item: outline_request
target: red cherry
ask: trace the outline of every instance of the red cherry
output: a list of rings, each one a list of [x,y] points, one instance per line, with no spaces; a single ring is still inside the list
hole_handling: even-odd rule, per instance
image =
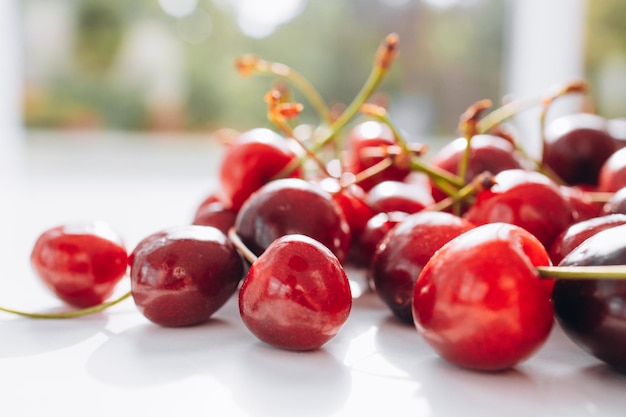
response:
[[[474,205],[468,209],[464,216],[468,220],[477,225],[498,222],[510,223],[522,227],[537,237],[546,248],[550,248],[556,236],[573,223],[573,216],[572,207],[563,195],[559,187],[546,176],[538,172],[515,169],[500,172],[494,177],[495,185],[489,189],[480,192]]]
[[[329,248],[342,262],[346,260],[350,245],[350,228],[334,198],[318,184],[301,179],[293,178],[275,180],[263,186],[249,198],[240,210],[237,216],[235,226],[237,234],[242,241],[257,257],[276,239],[286,234],[302,234],[313,238]]]
[[[605,192],[615,192],[622,188],[626,187],[626,147],[623,147],[612,154],[605,162],[600,170],[598,182],[598,191]]]
[[[197,225],[216,227],[225,234],[234,226],[237,212],[231,208],[221,200],[217,194],[211,194],[199,205],[193,219],[192,224]]]
[[[550,286],[540,279],[535,267],[550,265],[550,258],[542,245],[532,234],[517,226],[500,222],[476,227],[451,240],[435,253],[425,266],[417,280],[414,291],[413,312],[416,327],[425,340],[441,357],[459,366],[478,370],[495,371],[510,368],[528,358],[544,344],[553,326],[553,310],[550,298]]]
[[[607,120],[599,115],[586,113],[576,113],[558,117],[547,126],[545,134],[545,144],[543,158],[543,163],[550,168],[563,180],[568,184],[573,185],[585,184],[590,185],[597,185],[599,173],[602,166],[616,149],[616,142],[609,132]]]
[[[396,225],[405,219],[410,214],[403,212],[390,212],[386,213],[379,213],[369,219],[364,230],[357,241],[352,242],[350,253],[350,260],[355,266],[369,268],[378,245],[389,231]],[[373,281],[370,283],[373,288]]]
[[[383,181],[374,186],[368,193],[368,200],[373,209],[378,212],[404,212],[410,214],[418,212],[429,206],[433,205],[436,202],[432,196],[430,188],[420,184],[411,184],[399,181]]]
[[[494,175],[504,170],[522,168],[523,160],[510,141],[500,136],[484,134],[474,136],[471,140],[471,151],[469,157],[465,179],[468,183],[478,175],[487,171]],[[433,157],[431,163],[435,166],[454,174],[459,174],[459,168],[467,148],[467,140],[463,138],[458,138],[443,146]],[[440,201],[448,195],[432,183],[432,193],[436,201]]]
[[[235,293],[244,272],[242,259],[232,243],[220,230],[212,227],[195,225],[187,225],[169,228],[146,237],[134,249],[129,258],[132,296],[140,312],[147,318],[158,325],[170,327],[186,326],[201,323],[209,319],[213,313],[223,306],[230,297]]]
[[[85,308],[100,304],[110,297],[116,284],[123,278],[127,269],[127,252],[119,237],[107,223],[100,222],[60,225],[43,232],[35,242],[30,258],[33,269],[45,284],[49,288],[62,300],[75,307]]]
[[[368,150],[396,145],[396,140],[394,135],[390,128],[385,124],[377,121],[370,120],[360,123],[353,127],[348,134],[347,145],[346,170],[354,174],[357,174],[383,160],[384,156],[374,156],[368,155]],[[375,185],[386,180],[396,180],[401,181],[410,173],[410,169],[391,166],[383,171],[368,178],[358,183],[364,190],[368,191]]]
[[[371,277],[375,291],[390,309],[394,315],[404,322],[412,324],[412,301],[414,284],[424,266],[437,250],[451,239],[474,227],[471,223],[450,213],[422,211],[408,216],[389,231],[379,244],[372,261],[370,268]]]
[[[602,214],[602,208],[603,204],[594,201],[585,190],[578,186],[560,186],[560,190],[562,194],[569,203],[572,208],[572,213],[573,221],[577,222],[596,217]]]
[[[626,214],[626,187],[623,187],[612,194],[601,208],[601,212],[604,214],[615,214],[617,213]]]
[[[617,226],[626,223],[626,214],[610,214],[589,219],[573,224],[561,233],[555,240],[549,251],[550,257],[554,264],[559,264],[563,258],[569,254],[572,250],[581,244],[585,240],[603,230]]]
[[[334,337],[340,330],[348,318],[352,304],[352,298],[348,278],[340,262],[328,248],[312,238],[302,235],[286,235],[274,241],[252,265],[239,293],[239,309],[244,323],[251,332],[262,341],[279,348],[293,350],[311,350],[319,348]]]
[[[237,211],[245,201],[252,193],[271,180],[284,168],[297,157],[295,153],[291,148],[287,140],[273,131],[263,128],[256,128],[240,134],[227,149],[222,159],[219,176],[224,202],[232,209]],[[299,168],[289,175],[296,177],[301,177],[301,172]]]

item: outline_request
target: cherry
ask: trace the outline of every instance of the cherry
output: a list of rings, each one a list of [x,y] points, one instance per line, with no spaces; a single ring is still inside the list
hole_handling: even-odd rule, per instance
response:
[[[411,214],[422,210],[434,204],[435,202],[432,196],[430,188],[421,184],[387,180],[379,183],[370,189],[368,193],[368,200],[372,208],[378,212],[403,212]]]
[[[587,113],[575,113],[559,117],[550,123],[546,129],[544,139],[543,164],[547,166],[567,184],[576,185],[585,184],[594,186],[598,184],[599,171],[604,163],[616,151],[616,143],[608,128],[607,120],[599,115]]]
[[[362,233],[357,241],[352,242],[349,260],[356,266],[369,268],[378,245],[389,231],[396,225],[405,219],[410,214],[403,212],[383,212],[377,214],[369,219]],[[373,285],[372,281],[369,285]]]
[[[513,144],[508,140],[500,136],[485,134],[472,136],[470,144],[470,152],[464,181],[469,182],[482,172],[489,172],[494,175],[504,170],[522,168],[524,164],[522,156],[517,152]],[[434,155],[431,161],[432,165],[454,174],[459,174],[459,169],[467,148],[467,138],[461,137],[447,143]],[[440,201],[448,195],[433,183],[432,193],[436,201]]]
[[[454,238],[440,248],[425,265],[415,284],[413,303],[413,314],[416,328],[423,338],[443,359],[462,367],[486,371],[497,371],[513,367],[530,356],[544,344],[553,326],[553,310],[550,298],[550,286],[546,285],[547,280],[541,280],[535,266],[550,265],[550,260],[544,247],[532,234],[518,226],[502,223],[493,223],[476,227]]]
[[[575,248],[588,238],[603,230],[617,226],[626,223],[626,214],[609,214],[581,221],[573,224],[563,231],[555,240],[549,251],[551,259],[554,264],[559,264],[563,258],[571,252]]]
[[[273,180],[262,187],[249,198],[241,208],[236,218],[235,227],[237,234],[245,245],[258,257],[272,242],[281,236],[289,234],[303,234],[313,238],[328,247],[342,262],[346,260],[350,245],[350,228],[334,198],[318,184],[303,179],[293,178]]]
[[[371,155],[368,151],[378,148],[385,148],[396,144],[396,139],[392,130],[385,124],[381,122],[373,120],[369,120],[359,123],[349,131],[347,141],[347,154],[345,163],[347,171],[352,173],[357,174],[373,166],[383,160],[385,156],[379,156]],[[391,166],[383,171],[359,182],[359,184],[364,190],[368,191],[375,185],[386,180],[394,180],[401,181],[410,173],[410,169],[396,166]]]
[[[340,330],[348,318],[352,304],[352,296],[347,276],[339,260],[329,249],[319,242],[307,236],[295,234],[283,236],[274,241],[252,264],[239,293],[239,308],[242,319],[247,328],[260,340],[278,348],[292,350],[313,350],[319,348],[334,337]]]
[[[222,189],[221,194],[224,201],[231,209],[237,211],[248,197],[261,186],[273,179],[289,164],[298,157],[287,140],[273,131],[265,128],[257,128],[242,133],[230,144],[222,158],[219,174],[219,178]],[[301,173],[300,169],[295,169],[289,176],[300,177]]]
[[[224,233],[214,227],[194,225],[171,227],[147,236],[135,248],[129,257],[132,297],[140,312],[149,320],[159,325],[167,327],[187,326],[205,322],[235,293],[244,273],[243,261],[237,250]]]
[[[66,224],[54,227],[43,232],[35,242],[30,258],[33,269],[47,287],[62,300],[75,307],[86,308],[100,304],[111,296],[117,283],[123,278],[127,270],[127,254],[126,249],[120,238],[108,223],[98,222]]]
[[[234,226],[237,212],[222,201],[217,194],[211,194],[202,201],[195,212],[192,224],[196,225],[211,226],[216,227],[226,235],[232,226]]]
[[[562,185],[560,188],[561,193],[569,203],[572,209],[573,222],[577,222],[596,217],[601,215],[602,213],[603,204],[594,200],[587,191],[579,186],[572,186]]]
[[[626,146],[616,151],[608,158],[600,169],[598,183],[598,191],[605,192],[615,192],[624,187],[626,187]]]
[[[614,214],[619,213],[626,214],[626,186],[613,193],[602,207],[601,212],[604,214]]]
[[[556,279],[552,296],[556,317],[566,334],[582,349],[621,372],[626,373],[626,300],[626,281],[617,279]],[[619,225],[601,231],[590,237],[573,250],[561,261],[560,266],[581,266],[624,265],[626,261],[626,225]]]
[[[489,189],[479,192],[475,203],[467,211],[464,216],[468,220],[477,225],[496,222],[503,222],[517,225],[527,230],[537,237],[546,248],[550,248],[555,238],[574,221],[572,208],[556,184],[546,176],[538,172],[518,169],[501,171],[494,178],[495,185]]]
[[[412,309],[412,303],[414,284],[427,261],[431,258],[434,252],[454,237],[474,227],[471,223],[450,213],[444,212],[423,211],[408,216],[389,231],[381,241],[374,255],[370,268],[371,279],[376,292],[389,308],[394,315],[404,322],[413,324]]]

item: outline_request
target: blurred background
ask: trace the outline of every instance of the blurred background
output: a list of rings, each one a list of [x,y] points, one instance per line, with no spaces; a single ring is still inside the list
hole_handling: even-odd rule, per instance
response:
[[[208,132],[224,127],[240,130],[266,124],[263,96],[273,81],[268,77],[241,78],[234,69],[234,60],[244,53],[254,53],[266,59],[286,63],[306,76],[330,103],[347,103],[353,98],[369,72],[374,51],[386,34],[396,31],[400,36],[400,56],[380,90],[386,93],[398,123],[414,136],[454,135],[459,116],[472,102],[487,97],[498,103],[506,94],[533,95],[554,83],[563,82],[570,77],[583,76],[589,79],[600,112],[611,117],[626,115],[626,25],[626,3],[619,0],[588,1],[576,0],[527,1],[475,0],[143,0],[21,0],[19,4],[24,53],[23,118],[27,130],[74,131],[175,132],[193,133]]]

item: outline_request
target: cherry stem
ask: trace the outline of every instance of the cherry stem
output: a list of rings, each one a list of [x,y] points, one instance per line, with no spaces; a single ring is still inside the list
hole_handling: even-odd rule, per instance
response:
[[[324,100],[322,96],[312,84],[301,74],[292,68],[282,63],[272,62],[261,59],[255,55],[251,54],[242,56],[235,62],[241,76],[246,76],[253,72],[263,73],[268,74],[281,76],[290,81],[296,86],[307,99],[318,114],[320,118],[329,124],[332,123],[332,116],[329,107]]]
[[[240,238],[236,232],[235,228],[233,227],[229,229],[228,234],[229,239],[247,261],[252,265],[259,257],[251,251]]]
[[[321,129],[316,132],[319,137],[314,140],[311,151],[317,153],[335,138],[336,134],[351,120],[357,115],[361,107],[375,91],[388,72],[392,62],[397,53],[399,38],[395,32],[386,36],[384,41],[379,47],[376,54],[373,67],[369,75],[361,89],[347,108],[325,129]],[[285,177],[304,163],[306,156],[303,156],[294,160],[285,167],[278,175],[280,177]]]
[[[619,280],[626,279],[626,265],[602,265],[598,266],[542,266],[536,268],[541,278],[572,279],[612,279]]]
[[[479,117],[484,111],[492,106],[492,102],[487,99],[476,102],[471,106],[460,116],[459,129],[462,135],[466,140],[466,146],[464,154],[460,161],[459,171],[458,174],[464,183],[467,181],[467,172],[471,151],[471,140],[478,132],[477,126],[479,119]]]
[[[471,182],[446,198],[424,209],[428,211],[441,211],[452,206],[458,206],[458,203],[477,193],[478,191],[491,188],[494,184],[493,175],[488,172],[484,172],[474,178]],[[457,210],[460,210],[460,206]],[[454,213],[458,215],[460,213]]]
[[[131,292],[130,291],[111,301],[99,304],[98,305],[82,309],[57,313],[37,313],[25,312],[4,307],[0,307],[0,311],[25,317],[36,319],[65,319],[74,318],[100,312],[123,301],[131,296]]]

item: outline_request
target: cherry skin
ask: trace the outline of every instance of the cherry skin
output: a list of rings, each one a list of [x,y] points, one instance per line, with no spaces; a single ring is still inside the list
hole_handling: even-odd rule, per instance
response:
[[[221,187],[221,196],[226,204],[232,209],[237,211],[249,196],[260,187],[270,181],[277,175],[290,163],[298,157],[286,139],[271,130],[263,128],[257,128],[242,133],[230,144],[222,158],[219,176]],[[296,169],[288,175],[295,177],[301,177],[301,169]]]
[[[494,175],[504,170],[522,168],[523,160],[510,141],[500,136],[488,134],[475,135],[471,140],[471,151],[469,157],[465,180],[469,182],[478,175],[484,172],[489,172]],[[463,138],[458,138],[443,146],[433,157],[431,163],[435,166],[454,174],[458,174],[461,161],[464,157],[467,147],[467,140]],[[432,183],[432,193],[436,201],[440,201],[447,196],[443,191]]]
[[[238,213],[235,224],[236,233],[242,241],[257,257],[276,239],[286,234],[304,234],[318,241],[330,249],[342,262],[346,260],[350,245],[350,228],[334,198],[317,183],[295,178],[274,180],[263,186],[247,200]]]
[[[605,192],[615,192],[622,188],[626,187],[626,147],[622,147],[611,155],[604,163],[600,170],[598,184],[598,191]]]
[[[351,245],[349,261],[357,267],[362,267],[369,268],[377,248],[379,244],[390,230],[406,218],[410,214],[403,212],[384,212],[377,214],[369,219],[364,230],[357,241],[353,241]],[[373,289],[373,282],[370,282],[370,285]]]
[[[464,216],[468,220],[477,225],[498,222],[503,222],[517,225],[527,230],[537,237],[547,249],[550,248],[556,236],[573,223],[573,209],[556,184],[546,176],[538,172],[514,169],[503,171],[494,176],[495,185],[490,189],[479,192],[475,203],[467,211]]]
[[[392,181],[388,180],[379,183],[372,188],[368,193],[368,200],[373,209],[378,212],[404,212],[410,214],[418,212],[434,204],[435,200],[432,196],[430,188],[419,184],[411,184],[399,181]]]
[[[368,151],[377,148],[384,148],[396,144],[395,136],[389,127],[383,123],[377,121],[369,120],[364,122],[359,123],[349,131],[347,139],[347,154],[345,163],[347,171],[352,173],[357,174],[383,160],[384,156],[374,156],[368,155]],[[365,191],[369,191],[374,185],[386,180],[394,180],[401,181],[410,173],[410,169],[396,166],[392,166],[384,170],[359,182],[359,184]]]
[[[549,252],[553,264],[557,264],[575,248],[588,238],[603,230],[614,227],[619,225],[626,224],[626,214],[609,214],[592,218],[582,221],[573,224],[561,233],[555,240]]]
[[[613,193],[602,207],[601,212],[604,214],[614,214],[618,213],[622,214],[626,214],[626,186]]]
[[[548,125],[545,132],[545,143],[543,157],[543,163],[553,171],[569,185],[597,185],[601,167],[617,148],[613,136],[609,133],[607,120],[599,115],[587,113],[575,113],[559,117]]]
[[[533,235],[518,226],[502,223],[493,223],[476,227],[454,238],[440,248],[425,265],[415,284],[413,303],[413,314],[416,328],[423,338],[443,359],[462,367],[485,371],[496,371],[508,369],[528,358],[544,344],[553,326],[553,310],[550,298],[551,285],[539,277],[535,267],[550,265],[550,260],[544,247]]]
[[[578,186],[571,186],[563,185],[559,187],[562,194],[569,203],[572,209],[573,222],[578,222],[596,217],[602,215],[603,204],[593,200],[587,191],[589,187],[582,188]]]
[[[336,336],[348,318],[352,304],[352,296],[347,276],[341,264],[334,254],[318,241],[303,235],[285,235],[274,241],[252,265],[239,292],[239,308],[242,319],[247,328],[260,340],[277,348],[300,351],[317,349]]]
[[[372,261],[370,272],[376,293],[390,309],[393,314],[405,323],[413,324],[412,309],[413,286],[424,266],[436,251],[451,239],[474,227],[471,223],[450,213],[444,212],[423,211],[408,216],[389,231],[379,244]]]
[[[212,194],[204,199],[195,212],[192,224],[197,225],[216,227],[225,234],[234,226],[237,212],[222,201],[217,194]]]
[[[38,237],[31,252],[30,258],[33,269],[47,287],[53,291],[56,296],[70,305],[80,308],[86,308],[100,304],[110,297],[116,285],[125,276],[127,269],[127,251],[119,236],[105,222],[92,222],[60,225],[47,230]]]
[[[557,279],[554,285],[553,299],[556,318],[566,334],[579,346],[584,350],[622,373],[626,373],[626,311],[623,307],[626,303],[626,284],[625,280],[600,279],[592,278],[588,279]],[[626,225],[620,225],[599,232],[586,240],[568,254],[561,262],[560,266],[624,265],[626,261]]]
[[[206,321],[235,293],[244,273],[243,260],[227,236],[218,229],[213,227],[196,225],[187,225],[168,228],[147,237],[138,244],[129,257],[131,282],[131,293],[135,303],[141,313],[153,323],[166,327],[178,327],[198,324]]]

